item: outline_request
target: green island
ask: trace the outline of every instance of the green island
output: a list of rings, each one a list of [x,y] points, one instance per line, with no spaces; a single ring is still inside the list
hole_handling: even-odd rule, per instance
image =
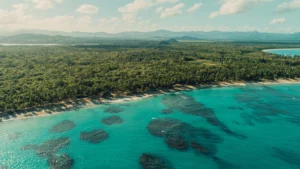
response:
[[[299,48],[300,45],[292,43],[210,42],[190,42],[182,43],[175,40],[163,41],[119,40],[90,45],[71,45],[49,46],[0,46],[0,114],[11,114],[20,111],[48,106],[67,100],[71,100],[83,98],[109,98],[113,96],[130,96],[172,88],[176,84],[197,86],[213,84],[221,82],[273,80],[281,78],[295,79],[300,77],[300,57],[286,57],[261,51],[265,49],[278,48]]]

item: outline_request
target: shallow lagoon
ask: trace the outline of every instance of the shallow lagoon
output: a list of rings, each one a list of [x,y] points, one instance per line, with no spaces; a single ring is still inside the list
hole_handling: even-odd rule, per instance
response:
[[[265,52],[276,54],[286,56],[290,56],[292,57],[296,56],[300,56],[300,48],[294,48],[296,49],[290,48],[292,49],[272,49],[262,50]]]
[[[0,166],[5,166],[12,169],[25,168],[35,169],[50,168],[47,161],[47,156],[42,157],[37,154],[38,150],[44,150],[45,146],[39,149],[29,146],[27,150],[23,150],[25,145],[33,145],[40,146],[47,141],[63,137],[69,139],[69,143],[65,142],[53,145],[50,154],[68,154],[74,161],[72,168],[77,169],[93,169],[97,168],[114,169],[130,169],[141,168],[140,157],[143,153],[149,153],[163,160],[173,169],[221,169],[232,168],[251,169],[255,168],[260,169],[270,168],[275,169],[300,169],[300,85],[286,85],[272,85],[264,86],[258,85],[242,87],[231,87],[204,89],[159,96],[152,98],[122,104],[106,105],[44,117],[0,123]],[[89,132],[96,129],[103,130],[110,136],[103,138],[103,133],[94,136],[101,141],[97,143],[89,142],[80,138],[82,132]],[[169,144],[171,135],[171,142],[181,137],[186,145],[185,149],[176,148],[177,144]],[[110,125],[104,124],[102,120],[111,117],[120,116],[109,120],[117,119],[118,121]],[[159,121],[160,126],[148,127],[151,122]],[[175,133],[179,137],[173,137]]]

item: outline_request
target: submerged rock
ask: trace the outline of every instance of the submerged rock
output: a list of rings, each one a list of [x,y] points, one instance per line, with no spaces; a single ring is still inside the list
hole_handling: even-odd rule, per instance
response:
[[[211,124],[215,126],[218,126],[221,130],[229,135],[230,135],[244,139],[246,138],[245,136],[235,133],[228,128],[228,127],[217,118],[212,108],[207,108],[207,107],[201,103],[196,101],[193,97],[187,95],[181,94],[174,94],[163,98],[161,102],[166,105],[169,109],[176,109],[186,114],[194,115],[196,116],[200,116],[204,118]]]
[[[181,94],[173,94],[162,99],[162,103],[166,105],[169,109],[176,109],[186,114],[196,115],[197,116],[209,117],[214,113],[212,109],[206,107],[202,104],[201,103],[194,100],[193,97],[187,95]]]
[[[257,87],[252,87],[242,88],[243,93],[239,93],[234,96],[235,100],[243,104],[247,107],[253,110],[251,113],[245,113],[240,116],[245,120],[247,124],[253,126],[257,123],[272,123],[272,117],[283,116],[287,117],[286,120],[290,119],[288,118],[294,119],[294,112],[290,112],[279,105],[287,104],[288,101],[289,106],[295,106],[294,108],[298,109],[299,102],[296,98],[297,96],[275,89],[271,87],[265,86],[260,86],[258,91]],[[268,99],[271,97],[276,98],[281,98],[279,99]]]
[[[122,119],[118,116],[112,116],[110,117],[104,118],[102,119],[102,123],[106,124],[106,125],[121,124],[124,122],[123,119]]]
[[[104,112],[109,113],[113,113],[114,114],[119,113],[123,111],[124,111],[124,109],[120,107],[116,106],[111,106],[107,108],[104,110]]]
[[[219,169],[240,169],[240,167],[236,166],[235,165],[228,162],[217,157],[213,157],[213,159],[217,165]]]
[[[70,142],[69,138],[65,137],[63,137],[61,138],[55,139],[44,142],[42,145],[36,148],[36,152],[39,156],[44,157],[52,154],[56,152],[60,149],[69,144]]]
[[[294,152],[285,150],[283,149],[278,148],[274,148],[274,150],[273,157],[277,158],[291,165],[299,166],[300,168],[300,155]]]
[[[169,114],[173,113],[173,109],[165,109],[161,111],[163,115],[164,114]]]
[[[194,142],[191,143],[192,148],[199,152],[204,153],[208,153],[208,150],[204,147],[198,143]]]
[[[239,110],[241,111],[245,110],[241,107],[235,106],[231,106],[229,107],[228,108],[228,109],[233,110]]]
[[[240,122],[233,120],[235,121],[232,121],[233,124],[240,125]]]
[[[188,145],[187,143],[181,135],[175,133],[171,133],[167,135],[165,139],[165,141],[170,147],[180,150],[186,150],[188,149]]]
[[[204,155],[211,158],[212,157],[213,157],[217,154],[218,150],[217,147],[217,143],[213,143],[212,141],[211,144],[208,140],[202,141],[204,139],[200,139],[197,141],[192,141],[191,143],[191,147],[195,150],[195,154],[199,154]]]
[[[73,160],[68,154],[64,154],[62,155],[50,155],[47,161],[49,166],[53,169],[71,169],[74,161]]]
[[[298,114],[299,115],[295,115],[291,117],[286,118],[287,121],[297,125],[300,126],[300,115]]]
[[[108,138],[109,136],[107,132],[103,130],[94,130],[90,132],[81,132],[80,137],[82,140],[92,143],[99,143]]]
[[[240,115],[248,125],[253,126],[256,124],[254,122],[262,123],[264,124],[268,124],[272,123],[271,119],[268,118],[268,117],[261,115],[263,116],[258,115],[254,115],[257,113],[250,114],[246,113],[241,113]]]
[[[212,157],[217,153],[217,149],[216,144],[220,143],[224,140],[222,138],[206,129],[202,128],[196,128],[186,123],[182,122],[178,120],[166,118],[167,119],[154,119],[148,124],[147,128],[151,134],[158,137],[162,137],[165,139],[165,143],[167,143],[169,147],[174,148],[180,150],[186,150],[191,145],[195,150],[205,154],[206,155]]]
[[[181,130],[183,130],[185,126],[183,125],[185,124],[177,120],[169,119],[154,119],[148,124],[147,128],[151,134],[159,137],[163,137],[167,135],[169,133],[174,131],[175,132],[181,132]]]
[[[33,144],[29,144],[24,146],[20,149],[23,150],[28,150],[35,149],[39,146]]]
[[[163,160],[150,154],[143,154],[140,158],[140,164],[141,164],[143,169],[171,169],[171,167],[167,165],[167,163]]]
[[[58,133],[67,131],[71,130],[76,127],[76,124],[73,122],[69,120],[65,120],[60,123],[52,127],[53,128],[48,131],[52,132],[56,132]]]

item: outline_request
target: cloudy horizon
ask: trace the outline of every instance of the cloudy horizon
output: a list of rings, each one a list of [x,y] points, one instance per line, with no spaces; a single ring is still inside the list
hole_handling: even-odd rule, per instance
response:
[[[243,32],[252,31],[282,33],[289,33],[300,32],[300,24],[298,21],[300,14],[300,0],[201,0],[112,0],[108,1],[90,0],[14,0],[9,1],[0,0],[0,31],[11,31],[31,29],[54,31],[60,31],[71,32],[75,31],[86,32],[102,32],[115,33],[127,31],[136,31],[145,32],[159,30],[182,31],[239,31]]]

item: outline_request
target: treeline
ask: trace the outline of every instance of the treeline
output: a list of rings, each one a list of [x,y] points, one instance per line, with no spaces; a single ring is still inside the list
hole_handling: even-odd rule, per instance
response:
[[[265,79],[288,78],[296,78],[300,77],[300,57],[290,58],[261,52],[261,50],[267,48],[300,47],[296,45],[281,44],[211,43],[181,43],[167,44],[163,45],[158,42],[140,42],[131,42],[123,45],[117,44],[111,44],[95,46],[64,46],[0,47],[0,112],[22,110],[28,108],[37,107],[69,99],[95,96],[106,97],[112,93],[117,94],[135,94],[163,88],[170,88],[175,84],[191,84],[191,85],[212,83],[223,81],[233,81],[244,80],[249,81]]]

